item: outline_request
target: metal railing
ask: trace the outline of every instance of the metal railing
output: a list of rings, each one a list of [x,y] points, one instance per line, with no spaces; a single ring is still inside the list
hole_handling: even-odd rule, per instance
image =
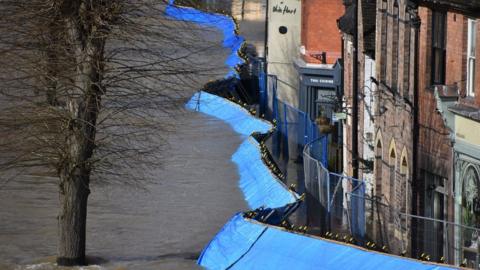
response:
[[[354,178],[330,172],[318,156],[319,151],[327,145],[322,137],[306,145],[303,152],[305,187],[307,195],[307,206],[308,226],[312,228],[320,234],[331,232],[354,235],[357,239],[363,239],[365,232],[365,223],[363,219],[364,215],[365,207],[362,200],[358,200],[356,197],[350,198],[346,196],[349,193],[362,197],[365,192],[365,186],[364,182]]]
[[[366,194],[364,181],[331,172],[319,161],[317,150],[323,145],[317,141],[313,141],[305,146],[303,153],[305,185],[307,196],[307,222],[311,232],[326,237],[330,237],[340,241],[345,241],[374,250],[423,260],[479,269],[480,261],[480,229],[444,220],[420,216],[407,213],[393,207],[384,199]]]

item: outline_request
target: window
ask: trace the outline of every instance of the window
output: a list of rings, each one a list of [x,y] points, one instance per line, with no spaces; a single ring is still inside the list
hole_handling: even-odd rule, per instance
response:
[[[381,22],[382,20],[381,29],[381,62],[382,60],[380,79],[385,82],[386,81],[387,63],[387,42],[388,24],[387,15],[388,1],[384,0],[382,2],[382,13]]]
[[[468,19],[468,37],[467,44],[468,42],[467,49],[467,96],[471,96],[471,97],[475,96],[475,75],[476,53],[476,20]]]
[[[399,9],[397,0],[394,1],[393,10],[393,36],[392,63],[393,67],[392,68],[392,82],[391,87],[394,91],[398,92],[398,69],[399,47]]]
[[[411,36],[412,18],[413,20],[412,15],[407,12],[407,10],[405,10],[406,17],[408,18],[409,22],[405,24],[404,31],[404,54],[403,58],[404,62],[403,81],[403,94],[404,98],[409,98],[410,92],[410,65],[415,61],[411,61]]]
[[[446,61],[445,63],[446,53],[446,41],[446,14],[442,12],[434,11],[432,18],[432,59],[431,82],[433,85],[438,84],[445,84],[445,69]]]

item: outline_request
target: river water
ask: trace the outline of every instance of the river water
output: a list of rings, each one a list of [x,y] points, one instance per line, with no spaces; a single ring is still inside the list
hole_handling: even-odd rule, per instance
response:
[[[158,177],[158,182],[153,182],[137,188],[119,185],[93,186],[89,203],[87,233],[87,255],[102,259],[98,262],[103,268],[112,269],[195,269],[195,261],[202,249],[234,212],[247,209],[243,196],[237,186],[238,177],[235,165],[230,160],[232,154],[243,140],[223,122],[192,112],[185,112],[177,116],[177,131],[167,136],[168,146],[162,168],[153,169]],[[0,269],[57,269],[50,263],[44,263],[52,260],[56,250],[56,216],[58,209],[56,179],[43,177],[23,176],[17,180],[10,182],[0,190]],[[92,266],[87,269],[98,269]]]
[[[155,175],[154,180],[137,185],[109,184],[91,184],[92,192],[89,198],[87,228],[87,252],[91,265],[74,269],[110,269],[114,270],[129,269],[197,269],[196,260],[204,247],[234,213],[248,209],[238,185],[237,167],[231,162],[231,157],[244,138],[235,133],[227,124],[200,114],[176,109],[174,117],[166,118],[172,128],[170,132],[158,135],[166,140],[167,144],[163,149],[161,166],[147,169],[149,175]],[[0,213],[0,269],[37,269],[42,270],[63,269],[54,265],[57,243],[56,218],[59,206],[56,178],[44,176],[26,174],[17,176],[15,180],[6,182],[0,175]],[[219,46],[194,55],[197,63],[203,62],[217,69],[208,76],[200,76],[184,94],[189,97],[208,80],[223,77],[226,71],[222,64],[228,53]],[[261,26],[259,10],[262,1],[250,1],[254,7],[250,12],[247,4],[246,17],[252,20],[242,21],[247,39],[251,37],[254,44],[261,44],[262,35],[254,25]],[[210,42],[205,46],[210,46],[215,39],[221,45],[221,36],[209,30],[209,37],[202,39]],[[238,11],[239,1],[234,1]]]

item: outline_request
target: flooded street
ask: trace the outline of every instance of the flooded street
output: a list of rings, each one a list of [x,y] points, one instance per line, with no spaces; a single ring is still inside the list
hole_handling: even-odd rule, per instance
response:
[[[232,155],[244,139],[223,122],[194,112],[181,110],[172,112],[173,117],[164,118],[171,131],[157,136],[166,141],[159,167],[147,167],[145,175],[154,175],[154,179],[136,184],[108,183],[98,184],[92,180],[87,215],[87,254],[90,266],[72,269],[197,269],[196,260],[204,247],[234,213],[248,209],[247,205],[239,188],[237,168],[231,160]],[[57,216],[59,209],[57,178],[41,175],[21,174],[11,181],[0,175],[0,270],[23,269],[55,270],[64,269],[54,265],[57,246]],[[226,51],[220,46],[222,37],[218,32],[209,30],[199,40],[198,46],[206,49],[198,49],[192,62],[209,70],[193,79],[183,80],[178,88],[183,91],[182,96],[189,97],[209,80],[222,78],[227,72],[223,63],[227,55]],[[261,24],[263,1],[250,1],[245,10],[245,20],[240,22],[242,35],[263,55]],[[199,33],[198,27],[192,27],[192,33],[180,33],[194,40]],[[232,12],[236,18],[240,18],[239,1],[234,1]]]

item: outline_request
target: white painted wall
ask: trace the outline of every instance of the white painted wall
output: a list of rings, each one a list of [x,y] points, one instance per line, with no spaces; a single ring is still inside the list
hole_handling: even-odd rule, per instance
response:
[[[267,59],[268,65],[268,73],[278,76],[278,98],[296,107],[298,106],[298,90],[299,86],[298,75],[293,63],[294,59],[299,57],[299,49],[301,41],[301,0],[268,0],[268,19],[268,39],[267,43],[268,49]],[[287,27],[287,33],[282,34],[278,31],[281,26]]]
[[[376,66],[374,60],[367,56],[365,56],[365,69],[364,86],[363,84],[364,92],[364,105],[365,103],[364,112],[364,127],[363,136],[364,140],[363,151],[363,158],[366,160],[373,160],[375,157],[374,148],[371,146],[374,146],[374,142],[375,132],[373,119],[374,105],[375,100],[374,98],[374,94],[376,90],[376,83],[375,85],[370,78],[375,76],[375,72]],[[364,173],[363,178],[366,182],[367,193],[370,194],[374,186],[374,179],[373,172],[369,173]],[[371,141],[366,140],[370,137]]]

